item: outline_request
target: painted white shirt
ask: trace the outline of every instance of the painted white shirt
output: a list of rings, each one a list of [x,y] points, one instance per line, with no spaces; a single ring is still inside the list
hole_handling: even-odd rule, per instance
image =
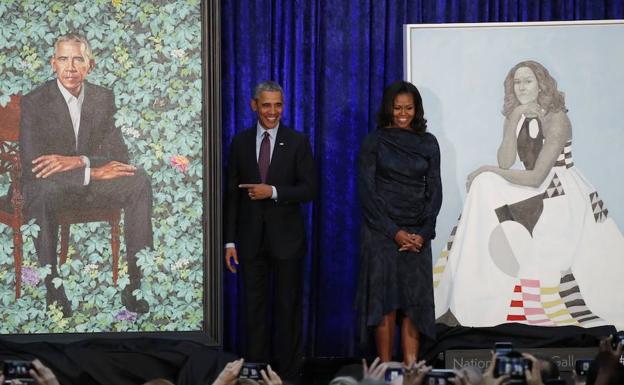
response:
[[[69,92],[61,83],[57,78],[57,85],[68,107],[75,137],[76,149],[78,145],[78,135],[80,127],[81,112],[84,99],[84,95],[85,83],[81,88],[80,94],[77,98]],[[86,164],[83,185],[88,185],[90,181],[90,162],[87,156],[80,156]]]

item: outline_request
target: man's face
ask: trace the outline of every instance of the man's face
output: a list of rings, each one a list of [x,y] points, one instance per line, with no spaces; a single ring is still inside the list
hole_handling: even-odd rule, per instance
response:
[[[84,54],[83,43],[67,41],[69,42],[60,42],[51,61],[52,67],[62,85],[75,96],[79,95],[83,83],[87,75],[91,70],[93,66],[93,60],[89,61]]]
[[[274,129],[279,123],[283,109],[283,97],[281,92],[277,91],[262,91],[257,99],[252,99],[251,104],[252,110],[255,111],[258,116],[258,120],[263,127],[267,129]]]

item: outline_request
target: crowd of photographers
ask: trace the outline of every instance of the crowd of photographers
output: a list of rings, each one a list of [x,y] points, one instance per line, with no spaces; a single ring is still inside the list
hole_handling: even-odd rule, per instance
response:
[[[0,385],[61,385],[53,371],[42,363],[38,358],[31,362],[27,361],[4,361],[3,366],[3,370],[0,374]],[[142,385],[175,385],[166,379],[159,378],[148,381]]]
[[[624,385],[624,366],[622,362],[622,355],[624,336],[616,335],[601,340],[598,354],[591,360],[577,360],[571,382],[562,379],[556,363],[549,359],[515,351],[510,347],[509,351],[500,351],[493,353],[491,362],[483,373],[476,367],[464,367],[458,370],[434,369],[423,361],[407,366],[395,362],[383,363],[377,358],[369,366],[364,359],[361,366],[344,367],[328,385],[510,385]],[[243,358],[227,363],[212,385],[288,385],[269,365],[246,363]],[[0,384],[21,385],[29,384],[46,385],[61,385],[53,372],[36,358],[33,362],[5,361],[3,374],[0,374]],[[142,385],[175,385],[169,381],[163,379],[155,379]]]
[[[505,385],[624,385],[624,366],[620,361],[622,354],[622,341],[611,336],[601,341],[599,351],[593,360],[580,360],[576,363],[571,383],[562,379],[556,363],[546,357],[536,357],[527,353],[520,353],[512,350],[504,353],[494,353],[485,373],[474,367],[464,367],[458,370],[434,369],[422,360],[407,367],[399,363],[383,363],[377,358],[369,366],[366,361],[356,369],[353,366],[346,370],[341,370],[329,385]],[[243,359],[228,363],[212,385],[287,385],[270,366],[261,367],[256,364],[246,365]]]

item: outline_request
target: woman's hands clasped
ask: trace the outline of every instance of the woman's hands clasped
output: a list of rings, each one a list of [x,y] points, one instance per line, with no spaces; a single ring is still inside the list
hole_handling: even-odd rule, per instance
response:
[[[424,244],[424,239],[421,235],[417,234],[409,233],[404,230],[399,230],[396,234],[394,239],[400,247],[398,251],[409,251],[419,253]]]

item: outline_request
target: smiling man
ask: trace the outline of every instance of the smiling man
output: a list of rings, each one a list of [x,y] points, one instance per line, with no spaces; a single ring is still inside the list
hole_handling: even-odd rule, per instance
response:
[[[237,264],[240,269],[244,288],[244,306],[247,343],[246,361],[255,362],[269,362],[274,355],[278,372],[286,379],[297,382],[302,356],[302,261],[307,249],[304,220],[299,204],[312,200],[316,190],[315,168],[309,141],[306,136],[282,125],[280,120],[283,109],[283,92],[278,83],[267,81],[256,86],[250,106],[257,116],[257,126],[238,134],[233,138],[230,150],[225,210],[225,263],[230,272],[237,273]],[[273,310],[275,344],[271,345],[271,326],[268,321],[268,309],[272,302]],[[271,286],[274,291],[274,301],[269,300]],[[269,282],[272,275],[273,285]]]
[[[40,228],[35,244],[40,265],[51,264],[51,273],[45,278],[47,305],[56,303],[66,317],[72,314],[72,310],[63,287],[55,287],[53,281],[57,276],[58,211],[69,208],[76,209],[99,208],[103,209],[122,208],[124,212],[129,281],[122,293],[122,302],[129,311],[144,313],[149,310],[148,302],[136,298],[132,292],[140,287],[141,273],[136,263],[136,253],[143,248],[152,247],[152,234],[151,219],[152,195],[150,179],[143,171],[131,165],[127,149],[120,131],[115,125],[114,116],[116,111],[113,94],[110,90],[85,81],[95,64],[90,45],[84,37],[76,34],[61,36],[55,43],[51,66],[57,78],[43,84],[23,97],[21,102],[20,153],[22,168],[22,187],[24,194],[26,216],[35,219]]]

